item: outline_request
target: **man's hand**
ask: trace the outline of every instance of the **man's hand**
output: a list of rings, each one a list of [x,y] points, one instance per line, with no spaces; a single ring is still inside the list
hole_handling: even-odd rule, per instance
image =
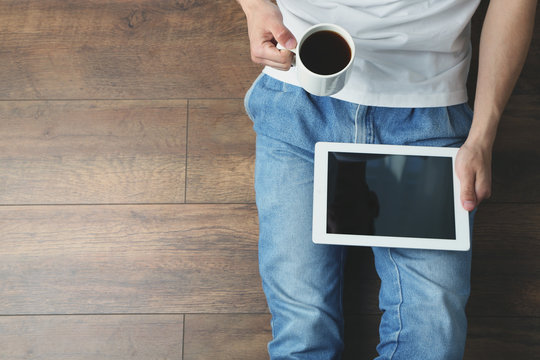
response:
[[[481,202],[491,196],[491,148],[482,147],[477,144],[467,142],[459,149],[456,159],[456,172],[461,184],[461,192],[460,196],[462,205],[465,210],[470,211],[474,210]]]
[[[251,58],[256,63],[269,66],[281,70],[286,70],[290,69],[294,54],[287,49],[295,49],[297,43],[295,38],[289,30],[283,25],[283,21],[281,13],[277,6],[266,0],[239,0],[240,3],[246,15],[250,42]],[[279,44],[286,48],[286,49],[279,49],[275,46]]]

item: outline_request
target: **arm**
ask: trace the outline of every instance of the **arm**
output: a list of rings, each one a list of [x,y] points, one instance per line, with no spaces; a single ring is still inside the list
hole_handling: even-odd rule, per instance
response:
[[[491,163],[492,149],[499,121],[505,106],[511,94],[525,61],[533,31],[537,0],[491,0],[488,9],[483,25],[480,43],[479,65],[473,121],[471,129],[466,141],[459,151],[456,160],[456,170],[461,183],[461,199],[463,206],[466,210],[471,211],[483,200],[491,196]]]
[[[283,24],[282,16],[277,6],[268,0],[237,0],[241,6],[246,15],[250,42],[250,47],[252,60],[256,63],[273,67],[282,70],[288,70],[291,66],[293,53],[287,50],[296,48],[296,40],[292,34]],[[278,42],[287,49],[281,49],[276,48]]]

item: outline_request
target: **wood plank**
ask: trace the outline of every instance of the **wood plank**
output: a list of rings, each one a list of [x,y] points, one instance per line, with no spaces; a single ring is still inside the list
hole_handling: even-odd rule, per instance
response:
[[[258,273],[257,246],[257,215],[254,205],[208,205],[82,206],[18,206],[0,207],[0,314],[82,314],[109,313],[175,313],[266,312],[267,308]]]
[[[374,359],[377,355],[376,347],[379,342],[379,336],[378,327],[379,329],[380,316],[376,315],[354,315],[345,317],[345,347],[343,360],[370,359]]]
[[[528,95],[532,94],[539,95],[540,83],[540,22],[536,21],[533,32],[533,36],[525,63],[517,83],[513,92],[514,95]],[[538,6],[537,9],[536,19],[538,19]],[[538,102],[536,107],[538,108]]]
[[[186,202],[191,203],[249,203],[255,201],[253,182],[255,155],[255,134],[252,128],[252,123],[246,114],[241,100],[200,100],[189,102],[189,126]]]
[[[371,248],[365,247],[349,247],[344,274],[344,286],[343,303],[345,315],[375,315],[380,314],[379,305],[379,300],[380,280],[375,269],[374,256]]]
[[[0,204],[19,204],[136,203],[163,202],[167,203],[184,202],[187,101],[34,101],[12,102],[0,102]]]
[[[18,1],[0,1],[0,99],[163,99],[195,97],[200,98],[241,98],[261,68],[251,62],[245,17],[240,7],[235,1],[225,0],[178,1],[134,0],[117,1],[97,0],[91,1],[81,0],[71,1],[53,0],[44,2]]]
[[[519,359],[537,359],[540,352],[540,319],[532,317],[530,318],[517,318],[498,317],[494,318],[470,318],[468,334],[464,360],[496,360]]]
[[[184,360],[204,360],[211,359],[234,360],[269,359],[267,344],[272,339],[269,314],[245,314],[195,315],[187,314],[185,321],[184,352]]]
[[[540,253],[540,206],[536,204],[487,204],[480,207],[476,215],[473,245],[472,287],[468,313],[474,316],[540,316],[540,264],[538,260]]]
[[[124,359],[158,360],[165,359],[181,359],[182,349],[183,315],[126,315],[112,316],[20,316],[10,317],[0,316],[0,359],[5,360],[30,359],[45,359],[58,360],[77,359],[81,360]]]
[[[518,202],[523,203],[540,202],[540,150],[537,144],[537,139],[540,132],[540,121],[538,114],[540,107],[540,94],[537,90],[535,94],[527,95],[516,95],[511,98],[503,115],[494,147],[493,154],[493,196],[491,200],[497,202]]]

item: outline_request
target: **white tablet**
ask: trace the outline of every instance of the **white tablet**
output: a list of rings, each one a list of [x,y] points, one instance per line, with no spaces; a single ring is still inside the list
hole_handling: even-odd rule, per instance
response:
[[[451,250],[469,250],[470,244],[469,213],[461,206],[459,181],[455,173],[455,159],[458,149],[453,148],[339,143],[321,143],[315,146],[313,229],[313,242],[324,244]]]

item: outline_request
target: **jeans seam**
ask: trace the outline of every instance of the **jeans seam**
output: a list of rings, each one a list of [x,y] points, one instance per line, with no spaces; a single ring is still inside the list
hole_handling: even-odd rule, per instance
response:
[[[357,108],[355,113],[354,124],[354,143],[356,144],[358,141],[358,116],[361,105],[359,104],[358,103]]]
[[[399,339],[402,329],[401,307],[403,302],[403,296],[399,269],[392,255],[390,247],[388,250],[388,255],[395,269],[397,276],[397,283],[399,290],[399,301],[397,309],[397,318],[399,323],[399,327],[397,333],[395,341],[395,347],[393,351],[390,356],[389,360],[392,360],[394,356],[397,351],[397,348],[399,343]]]
[[[246,113],[251,120],[254,121],[254,118],[249,109],[249,101],[254,90],[260,79],[264,77],[264,73],[261,73],[254,81],[244,96],[244,106]]]
[[[366,108],[364,125],[365,127],[364,131],[365,133],[365,143],[370,144],[374,143],[373,142],[373,115],[374,107],[370,106]]]

